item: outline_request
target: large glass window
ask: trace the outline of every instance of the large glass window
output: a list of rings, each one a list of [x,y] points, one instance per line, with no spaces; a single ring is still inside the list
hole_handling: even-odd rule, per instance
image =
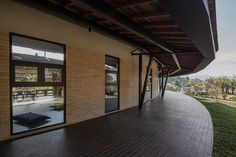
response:
[[[106,56],[105,61],[105,112],[109,112],[114,111],[119,109],[119,60],[120,59],[109,56]]]
[[[59,124],[65,123],[64,109],[65,111],[65,88],[64,84],[65,78],[64,71],[65,73],[64,54],[65,47],[64,45],[24,36],[13,34],[11,34],[11,51],[12,55],[11,62],[11,94],[12,99],[11,103],[12,107],[12,133],[14,134]]]

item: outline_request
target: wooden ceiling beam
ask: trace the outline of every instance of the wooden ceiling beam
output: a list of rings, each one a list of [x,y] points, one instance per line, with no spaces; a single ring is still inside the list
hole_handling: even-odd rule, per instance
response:
[[[176,44],[171,44],[175,47],[188,48],[193,48],[196,47],[192,44],[190,45],[186,44],[182,44],[174,43]]]
[[[172,26],[176,25],[174,26],[180,26],[175,23],[176,22],[170,21],[159,21],[161,22],[147,23],[140,23],[145,27],[150,27],[161,26],[164,25],[162,26],[170,25],[174,25]]]
[[[102,24],[112,23],[108,20],[99,20],[101,21],[97,21],[97,23]]]
[[[86,12],[88,13],[84,13],[83,16],[85,17],[90,16],[95,14],[95,12]]]
[[[64,1],[52,0],[48,0],[48,1],[58,5],[64,5],[62,6],[67,5],[71,3],[71,1]]]
[[[89,20],[86,18],[81,15],[83,14],[79,14],[72,12],[69,10],[60,5],[54,5],[56,4],[48,1],[34,1],[24,0],[20,0],[16,2],[18,2],[20,3],[45,12],[49,14],[68,21],[80,26],[85,27],[85,28],[92,27],[95,32],[97,32],[105,34],[109,36],[122,42],[124,42],[132,45],[135,47],[140,47],[144,49],[146,48],[138,42],[133,40],[133,39],[128,38],[126,35],[122,35],[117,32],[118,31],[113,31],[109,29],[106,27],[99,25],[97,22]]]
[[[198,52],[176,52],[176,55],[202,55]],[[169,55],[169,53],[163,52],[159,52],[155,54],[159,55]]]
[[[180,36],[176,37],[178,36],[165,36],[167,37],[163,36],[161,37],[164,38],[166,40],[191,40],[187,37],[184,37]]]
[[[136,35],[146,39],[148,41],[153,44],[171,53],[174,53],[175,50],[166,43],[165,42],[165,41],[160,38],[152,33],[152,32],[144,28],[144,27],[137,23],[133,21],[129,18],[113,8],[108,4],[106,2],[99,0],[78,0],[76,1],[82,4],[80,5],[83,5],[91,10],[96,12],[100,14],[107,19],[108,19],[114,23],[128,30]]]
[[[139,5],[150,4],[148,3],[158,2],[158,0],[129,0],[125,1],[120,1],[116,3],[114,3],[110,4],[117,8],[131,7]]]
[[[155,28],[159,29],[166,28],[166,29],[171,28],[178,28],[181,26],[177,25],[159,25],[152,24],[144,26],[146,28]]]
[[[158,32],[154,32],[154,34],[163,35],[185,35],[185,33],[184,32],[174,31],[162,31]]]
[[[169,19],[170,15],[165,12],[156,11],[156,12],[145,13],[133,15],[128,15],[130,18],[135,19],[150,18],[163,18],[168,17]]]
[[[126,31],[121,31],[117,33],[124,34],[134,34],[132,32]]]
[[[176,41],[179,42],[177,41],[184,42],[193,42],[191,40],[187,38],[186,40],[185,38],[181,39],[182,38],[178,39],[173,38],[171,39],[172,38],[168,39],[167,37],[166,42],[172,42]]]
[[[172,39],[170,38],[174,39],[172,38],[179,39],[189,39],[186,34],[155,34],[159,36],[158,37],[166,39]]]
[[[194,44],[190,41],[165,41],[172,44]]]

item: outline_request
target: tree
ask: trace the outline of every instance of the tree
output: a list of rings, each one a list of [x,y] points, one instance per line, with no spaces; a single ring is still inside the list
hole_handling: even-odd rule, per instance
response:
[[[180,87],[180,83],[177,79],[175,82],[175,86]]]
[[[187,82],[191,79],[187,76],[185,77],[187,78],[185,78]]]
[[[236,76],[233,76],[233,78],[231,84],[231,90],[233,95],[236,87],[236,80],[235,82]]]
[[[208,85],[208,89],[209,87],[208,91],[211,97],[215,98],[217,102],[219,98],[220,97],[222,92],[222,87],[221,89],[222,85],[222,78],[218,78],[210,77],[210,78],[206,80],[206,81]]]

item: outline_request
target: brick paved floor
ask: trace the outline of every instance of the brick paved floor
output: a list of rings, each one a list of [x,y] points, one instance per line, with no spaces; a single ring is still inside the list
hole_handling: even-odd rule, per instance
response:
[[[211,118],[205,107],[198,101],[188,96],[172,92],[167,92],[164,99],[157,98],[145,105],[142,111],[139,111],[136,107],[117,113],[76,124],[65,128],[33,136],[5,142],[0,143],[0,157],[65,157],[92,156],[101,157],[106,156],[110,157],[115,156],[130,156],[147,157],[151,156],[156,157],[161,156],[165,157],[169,156],[174,157],[210,157],[212,152],[213,138],[213,128]]]

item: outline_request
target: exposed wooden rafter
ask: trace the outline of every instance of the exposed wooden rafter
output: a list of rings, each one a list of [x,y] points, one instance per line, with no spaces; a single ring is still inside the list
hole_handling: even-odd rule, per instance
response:
[[[166,18],[164,17],[170,18],[170,15],[169,15],[165,12],[156,11],[156,12],[145,13],[133,15],[128,15],[130,18],[135,19],[150,18]]]
[[[154,34],[167,35],[185,35],[185,33],[184,32],[174,31],[157,31],[159,32],[154,32]]]
[[[121,1],[114,3],[113,2],[113,6],[117,8],[132,7],[134,6],[148,4],[154,2],[158,2],[158,0],[129,0],[125,1]]]
[[[159,47],[171,53],[174,53],[174,51],[172,47],[171,47],[167,44],[161,39],[156,36],[146,29],[135,22],[130,20],[131,19],[126,16],[125,16],[119,12],[111,8],[110,5],[109,5],[103,1],[99,0],[100,1],[88,0],[77,0],[77,2],[78,2],[90,9],[90,10],[95,11],[111,21],[123,27],[133,33],[148,40],[149,42],[154,44]]]

